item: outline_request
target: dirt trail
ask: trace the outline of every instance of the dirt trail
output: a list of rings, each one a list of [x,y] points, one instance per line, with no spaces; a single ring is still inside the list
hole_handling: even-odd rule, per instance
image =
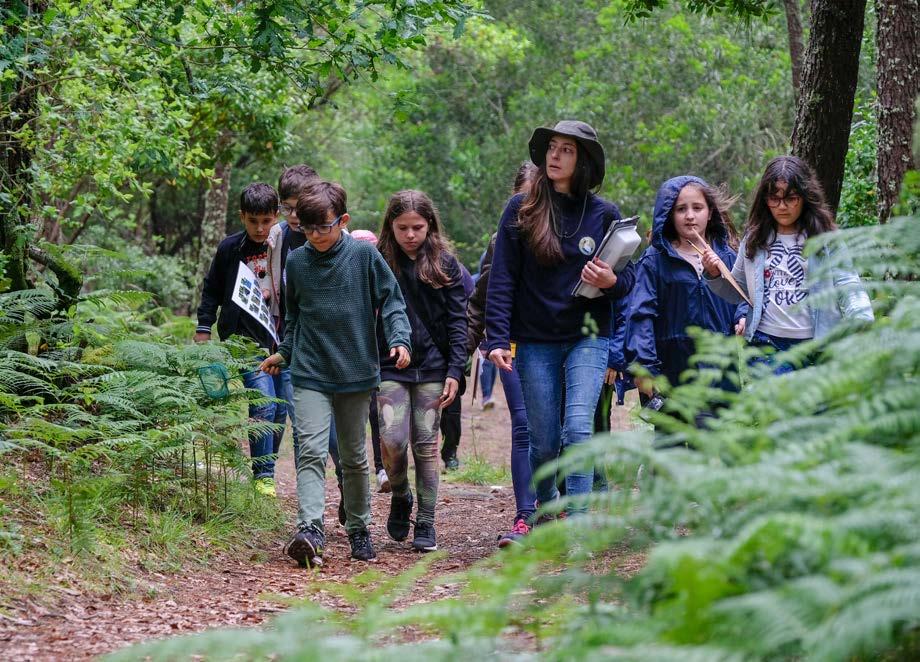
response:
[[[391,575],[408,568],[420,558],[407,541],[398,543],[386,537],[385,522],[389,507],[389,495],[372,492],[372,534],[379,561],[370,565],[350,560],[347,536],[336,520],[337,490],[333,479],[328,481],[326,514],[327,544],[324,566],[315,573],[303,570],[282,553],[283,539],[254,541],[249,555],[219,555],[206,566],[194,566],[168,576],[137,570],[138,583],[150,587],[144,594],[123,598],[82,594],[59,587],[60,597],[51,608],[33,603],[19,603],[13,613],[0,614],[0,658],[7,660],[88,659],[139,641],[224,626],[258,625],[286,607],[269,594],[296,598],[307,596],[306,585],[314,579],[339,583],[371,567]],[[494,551],[497,536],[513,523],[514,501],[511,486],[479,486],[442,480],[437,511],[438,544],[448,555],[433,566],[438,574],[464,569]],[[470,392],[464,397],[463,434],[459,455],[462,461],[475,452],[495,466],[509,465],[510,421],[499,383],[494,392],[496,408],[483,412],[478,402],[472,405]],[[293,464],[288,442],[275,470],[278,493],[292,526],[296,512]],[[334,594],[321,591],[310,598],[330,608],[348,609]],[[614,428],[620,426],[625,408],[614,408]],[[430,596],[434,599],[444,597],[444,593]]]

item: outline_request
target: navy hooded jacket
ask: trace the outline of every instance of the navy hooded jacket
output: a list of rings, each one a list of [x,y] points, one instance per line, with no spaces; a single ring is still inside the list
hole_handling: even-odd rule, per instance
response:
[[[705,184],[704,180],[691,176],[680,176],[668,180],[660,187],[655,204],[651,244],[638,261],[635,285],[630,295],[627,321],[626,358],[629,363],[637,362],[655,375],[665,374],[671,384],[677,384],[681,373],[686,369],[695,347],[686,329],[694,326],[729,335],[734,333],[734,324],[747,311],[747,306],[731,304],[713,294],[691,264],[682,258],[663,233],[668,218],[681,190],[689,183]],[[719,236],[709,237],[711,247],[729,268],[734,264],[736,254],[728,244],[728,237],[724,230]]]

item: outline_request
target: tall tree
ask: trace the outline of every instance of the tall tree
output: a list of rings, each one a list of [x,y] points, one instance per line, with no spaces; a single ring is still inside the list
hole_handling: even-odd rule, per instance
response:
[[[806,50],[800,90],[791,142],[792,152],[812,165],[826,193],[829,204],[836,209],[840,196],[859,69],[859,57],[865,17],[866,0],[811,0],[810,36]],[[682,0],[690,10],[701,12],[725,11],[749,20],[754,16],[768,16],[775,9],[772,0]],[[628,0],[627,7],[635,15],[646,15],[653,9],[665,4],[668,0]]]
[[[802,75],[804,64],[804,43],[800,0],[783,0],[786,17],[790,59],[791,63],[792,83],[797,102],[800,95]]]
[[[791,140],[792,152],[812,165],[823,187],[830,207],[836,209],[840,196],[858,76],[860,50],[865,16],[866,0],[811,0],[811,31],[805,59],[801,93]]]
[[[877,31],[878,131],[877,173],[878,209],[880,223],[886,222],[898,197],[905,172],[916,167],[913,157],[911,142],[916,110],[915,103],[920,92],[920,0],[876,0],[878,26]]]

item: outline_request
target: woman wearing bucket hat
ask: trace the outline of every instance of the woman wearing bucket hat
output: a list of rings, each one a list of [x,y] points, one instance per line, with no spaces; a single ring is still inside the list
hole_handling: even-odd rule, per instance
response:
[[[560,447],[582,443],[591,437],[594,413],[605,375],[611,314],[610,300],[627,296],[635,278],[632,264],[616,275],[608,265],[592,257],[612,222],[621,217],[617,206],[593,193],[603,181],[605,169],[604,151],[592,126],[580,121],[561,121],[552,128],[536,128],[529,142],[531,159],[538,168],[529,192],[511,197],[500,220],[487,296],[486,315],[487,348],[491,360],[502,370],[511,370],[512,356],[520,377],[530,436],[530,461],[533,472],[558,457]],[[590,492],[594,475],[590,467],[569,474],[566,479],[567,495],[574,496]],[[544,505],[559,497],[554,475],[535,482],[537,501]],[[606,296],[591,299],[571,295],[579,280],[600,288]],[[565,420],[560,423],[563,373],[565,377]]]

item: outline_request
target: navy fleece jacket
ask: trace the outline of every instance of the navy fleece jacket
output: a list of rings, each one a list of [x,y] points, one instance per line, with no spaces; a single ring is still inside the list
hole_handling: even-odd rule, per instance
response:
[[[660,188],[655,202],[652,241],[638,262],[634,289],[631,293],[627,321],[626,358],[628,363],[638,362],[655,375],[664,374],[672,384],[678,383],[680,374],[686,369],[695,347],[687,332],[688,327],[694,326],[729,335],[734,333],[734,324],[747,310],[746,305],[730,304],[713,293],[691,264],[682,258],[664,235],[664,229],[671,211],[682,188],[690,183],[706,184],[700,179],[689,175],[667,180]],[[736,253],[729,246],[727,233],[723,232],[708,237],[710,245],[729,268],[734,264]]]
[[[629,265],[619,274],[615,285],[605,292],[606,296],[591,299],[573,296],[572,291],[580,279],[581,271],[591,256],[581,253],[578,244],[581,239],[589,236],[598,245],[612,222],[622,217],[616,205],[590,193],[586,201],[552,193],[563,235],[573,235],[562,240],[563,262],[549,266],[539,264],[517,225],[518,211],[524,195],[518,194],[510,199],[501,218],[489,280],[486,301],[486,334],[488,351],[498,348],[509,349],[511,342],[574,342],[584,338],[582,330],[586,313],[590,314],[598,326],[598,336],[609,336],[611,315],[610,300],[626,296],[632,287],[634,279],[633,264]]]

